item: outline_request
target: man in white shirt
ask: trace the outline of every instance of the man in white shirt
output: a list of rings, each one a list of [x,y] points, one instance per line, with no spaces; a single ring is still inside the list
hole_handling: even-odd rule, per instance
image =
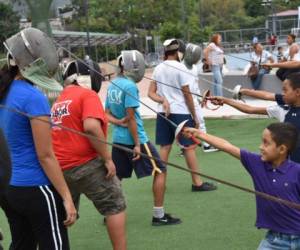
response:
[[[257,43],[254,47],[254,51],[251,55],[251,61],[256,64],[259,70],[257,75],[255,79],[251,79],[251,82],[254,89],[257,90],[259,89],[264,75],[269,73],[270,72],[270,68],[262,66],[260,65],[267,63],[268,61],[273,62],[272,54],[262,48],[264,47],[259,43]]]
[[[175,124],[179,124],[183,121],[188,120],[187,125],[198,128],[199,124],[196,113],[192,95],[191,96],[189,85],[189,75],[185,66],[179,62],[179,58],[178,54],[179,44],[178,40],[174,39],[168,39],[164,43],[165,60],[156,67],[153,73],[153,80],[150,85],[148,92],[148,96],[153,100],[158,103],[158,112],[162,115],[157,115],[156,126],[156,144],[160,145],[160,156],[163,161],[168,161],[169,156],[175,137],[175,126],[160,116],[164,115]],[[195,147],[191,146],[195,143],[193,141],[182,136],[180,139],[180,144],[185,146],[184,154],[187,165],[193,171],[198,171],[197,156],[196,158]],[[203,182],[199,175],[192,174],[192,191],[211,191],[217,188],[213,183]],[[175,88],[161,84],[159,83],[164,83],[169,85],[173,85]]]
[[[199,83],[198,70],[196,65],[199,61],[201,57],[201,48],[195,44],[189,43],[179,47],[179,55],[181,62],[186,68],[186,72],[188,72],[188,77],[189,87],[192,94],[195,110],[199,124],[200,130],[205,133],[207,132],[203,111],[201,104],[199,100],[199,96],[201,93],[199,87]],[[203,152],[214,152],[219,150],[210,145],[206,142],[202,142]]]
[[[293,61],[300,61],[299,51],[299,47],[295,40],[296,38],[297,37],[293,34],[289,34],[287,37],[287,39],[288,49],[285,51],[284,56],[284,61],[288,62]],[[276,72],[276,76],[282,81],[284,81],[287,77],[289,74],[300,71],[296,68],[292,69],[281,67],[281,64],[271,64],[271,67],[279,67],[279,68]]]

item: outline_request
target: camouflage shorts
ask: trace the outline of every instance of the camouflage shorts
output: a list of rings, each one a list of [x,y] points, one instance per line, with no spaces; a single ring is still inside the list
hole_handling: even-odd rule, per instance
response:
[[[71,192],[75,205],[78,212],[79,206],[80,194],[85,194],[87,198],[91,200],[96,208],[101,214],[105,216],[109,215],[118,214],[126,209],[126,205],[124,196],[121,188],[121,184],[119,180],[116,176],[112,178],[108,179],[105,178],[107,171],[105,166],[103,160],[96,158],[82,165],[64,171],[64,176]]]

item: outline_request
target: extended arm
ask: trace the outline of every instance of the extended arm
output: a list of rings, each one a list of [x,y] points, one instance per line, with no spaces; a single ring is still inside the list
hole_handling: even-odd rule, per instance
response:
[[[292,61],[287,61],[275,63],[268,63],[263,65],[265,65],[270,67],[279,68],[293,69],[294,68],[300,68],[300,61],[290,60]]]
[[[242,88],[240,91],[241,94],[245,96],[248,96],[253,97],[259,99],[273,101],[275,101],[275,94],[267,91],[258,90]]]
[[[214,103],[218,105],[226,104],[233,107],[242,112],[250,114],[258,114],[267,115],[267,109],[264,107],[257,107],[251,106],[241,102],[235,101],[235,100],[223,97],[211,97],[210,100]]]
[[[188,136],[190,136],[192,135],[197,138],[201,140],[205,141],[209,144],[233,156],[239,159],[240,159],[240,149],[237,147],[233,145],[224,139],[202,132],[200,130],[193,128],[185,128],[183,133]]]

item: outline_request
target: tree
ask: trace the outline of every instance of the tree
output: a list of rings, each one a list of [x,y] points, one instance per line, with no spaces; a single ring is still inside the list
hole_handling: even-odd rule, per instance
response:
[[[32,26],[37,28],[43,31],[49,35],[51,36],[52,32],[51,33],[51,28],[48,20],[49,18],[49,11],[52,1],[53,0],[37,0],[39,1],[33,0],[12,0],[12,3],[19,2],[25,2],[27,5],[29,9],[32,23]]]
[[[262,0],[245,0],[245,10],[247,15],[252,17],[256,17],[265,15],[265,10],[263,6],[262,5]]]
[[[1,46],[6,39],[19,31],[19,19],[18,15],[14,12],[11,5],[9,4],[0,3],[0,38]]]
[[[32,19],[32,26],[37,28],[43,31],[49,35],[51,35],[52,34],[50,25],[48,20],[49,18],[49,11],[52,1],[53,0],[38,0],[40,1],[32,0],[25,0],[28,5]]]
[[[159,34],[162,41],[163,41],[170,38],[182,38],[183,36],[181,28],[180,30],[180,25],[178,23],[166,22],[160,27],[159,32]]]
[[[200,24],[199,16],[196,14],[192,14],[188,19],[188,32],[187,41],[191,41],[195,43],[202,43],[208,41],[209,38],[213,31],[211,27],[209,26],[205,26],[204,28],[200,28],[199,22]]]

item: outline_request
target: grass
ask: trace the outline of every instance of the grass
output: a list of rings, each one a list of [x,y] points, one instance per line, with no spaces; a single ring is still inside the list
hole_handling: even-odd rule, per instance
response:
[[[191,184],[191,179],[188,173],[169,167],[165,205],[166,210],[179,217],[184,221],[181,225],[165,227],[151,227],[150,222],[152,215],[152,208],[151,177],[138,180],[134,178],[122,181],[128,205],[127,214],[128,218],[127,225],[128,250],[179,250],[183,249],[194,250],[198,249],[211,250],[255,250],[264,235],[264,230],[258,230],[254,227],[255,219],[255,203],[254,196],[244,192],[219,184],[217,192],[195,193],[190,192]],[[79,220],[69,231],[72,250],[81,250],[112,249],[105,228],[102,224],[102,218],[96,211],[91,203],[86,198],[82,197]],[[253,119],[233,120],[207,119],[206,124],[210,133],[223,137],[238,146],[253,151],[258,151],[261,133],[264,127],[272,121],[268,119]],[[204,153],[198,148],[197,153],[201,170],[205,173],[243,186],[252,188],[251,179],[241,165],[239,161],[222,152],[212,153]],[[8,249],[10,239],[9,230],[6,219],[1,209],[0,214],[0,226],[5,234],[4,249]],[[185,167],[184,159],[177,156],[179,149],[175,145],[169,161]],[[150,138],[154,143],[155,120],[147,120],[144,124]]]

